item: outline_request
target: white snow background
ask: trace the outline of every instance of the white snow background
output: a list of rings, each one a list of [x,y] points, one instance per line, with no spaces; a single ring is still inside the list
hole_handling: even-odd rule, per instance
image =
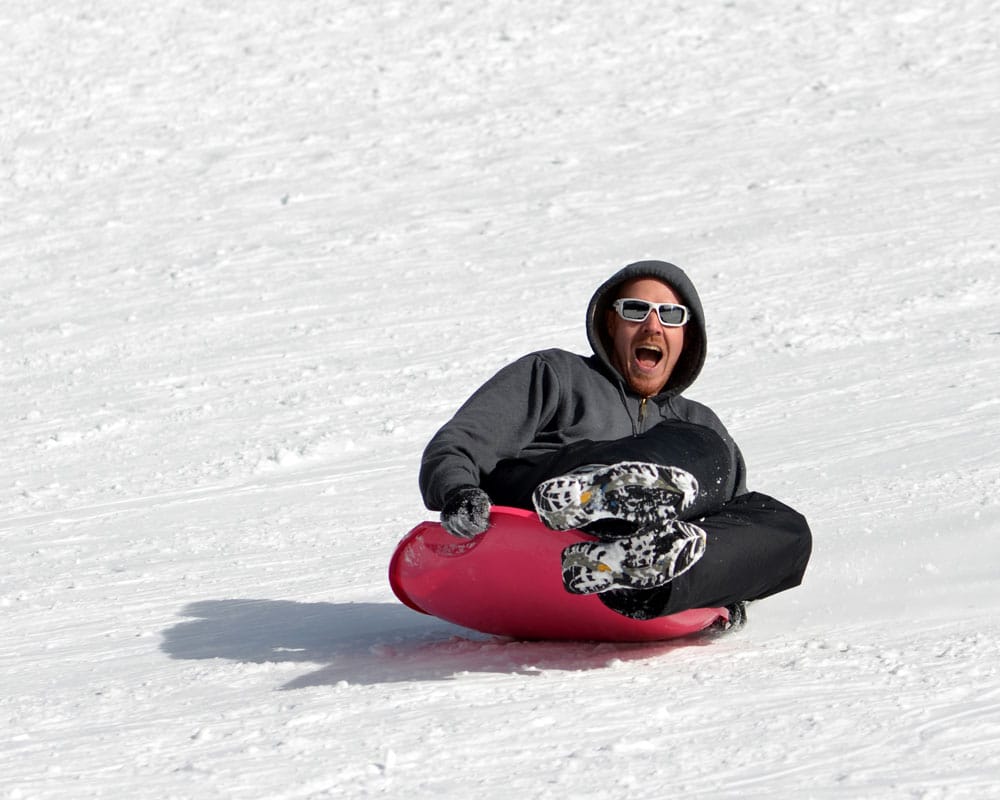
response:
[[[991,0],[670,3],[246,0],[5,0],[0,8],[0,797],[101,798],[981,798],[1000,797],[1000,266],[1000,12]],[[748,628],[728,636],[643,646],[516,642],[478,634],[405,609],[390,593],[385,570],[396,541],[425,517],[415,479],[423,444],[476,386],[516,355],[552,345],[585,352],[584,305],[598,283],[624,263],[649,256],[684,265],[703,292],[710,329],[710,362],[690,395],[716,408],[747,454],[751,488],[775,495],[808,515],[816,541],[804,586],[751,606]]]

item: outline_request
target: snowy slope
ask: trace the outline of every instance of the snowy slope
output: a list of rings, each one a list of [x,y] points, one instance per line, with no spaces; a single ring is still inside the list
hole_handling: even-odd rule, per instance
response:
[[[392,2],[7,0],[0,7],[0,285],[0,620],[0,798],[653,797],[1000,798],[1000,377],[1000,92],[1000,14],[989,0],[656,3]],[[619,265],[646,256],[683,264],[703,291],[710,327],[710,360],[693,396],[716,407],[748,455],[752,485],[807,513],[817,542],[804,586],[753,606],[746,629],[721,639],[651,646],[527,643],[493,639],[411,612],[393,599],[384,574],[395,541],[426,515],[415,486],[423,443],[478,384],[511,358],[542,346],[584,350],[583,310],[593,288]]]

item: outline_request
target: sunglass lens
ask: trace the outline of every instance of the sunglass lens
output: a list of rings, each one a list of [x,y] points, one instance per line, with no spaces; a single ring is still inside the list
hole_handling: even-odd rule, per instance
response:
[[[672,326],[680,326],[685,320],[685,307],[677,305],[662,305],[659,309],[659,314],[661,322],[665,325]]]
[[[637,300],[626,300],[621,303],[621,316],[626,320],[638,322],[645,320],[650,310],[650,304],[646,302]]]

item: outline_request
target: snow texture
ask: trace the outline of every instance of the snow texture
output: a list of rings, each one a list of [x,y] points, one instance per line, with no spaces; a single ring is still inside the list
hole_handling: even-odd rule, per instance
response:
[[[0,7],[0,615],[0,798],[746,798],[1000,798],[1000,264],[1000,13],[990,0],[664,3],[244,0],[6,0]],[[551,345],[584,352],[584,308],[593,289],[618,266],[646,257],[684,265],[705,295],[710,359],[692,395],[717,409],[747,454],[751,486],[803,510],[815,528],[815,554],[803,587],[750,607],[748,627],[730,636],[654,645],[524,643],[483,636],[410,611],[392,598],[385,569],[396,540],[425,517],[415,478],[422,445],[476,386],[514,356]]]

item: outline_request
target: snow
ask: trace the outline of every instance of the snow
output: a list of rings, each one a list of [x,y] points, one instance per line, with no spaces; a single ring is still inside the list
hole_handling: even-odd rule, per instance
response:
[[[7,0],[0,9],[0,590],[0,798],[711,797],[1000,798],[1000,377],[1000,92],[1000,15],[989,0],[642,3],[410,2]],[[815,554],[803,587],[751,606],[749,626],[728,637],[639,646],[513,642],[478,634],[408,610],[391,596],[385,569],[396,540],[425,517],[415,478],[423,443],[479,383],[514,356],[548,346],[584,351],[583,313],[592,289],[620,264],[657,257],[684,265],[702,291],[710,326],[710,360],[692,395],[717,409],[748,455],[751,485],[805,512],[815,532]]]

